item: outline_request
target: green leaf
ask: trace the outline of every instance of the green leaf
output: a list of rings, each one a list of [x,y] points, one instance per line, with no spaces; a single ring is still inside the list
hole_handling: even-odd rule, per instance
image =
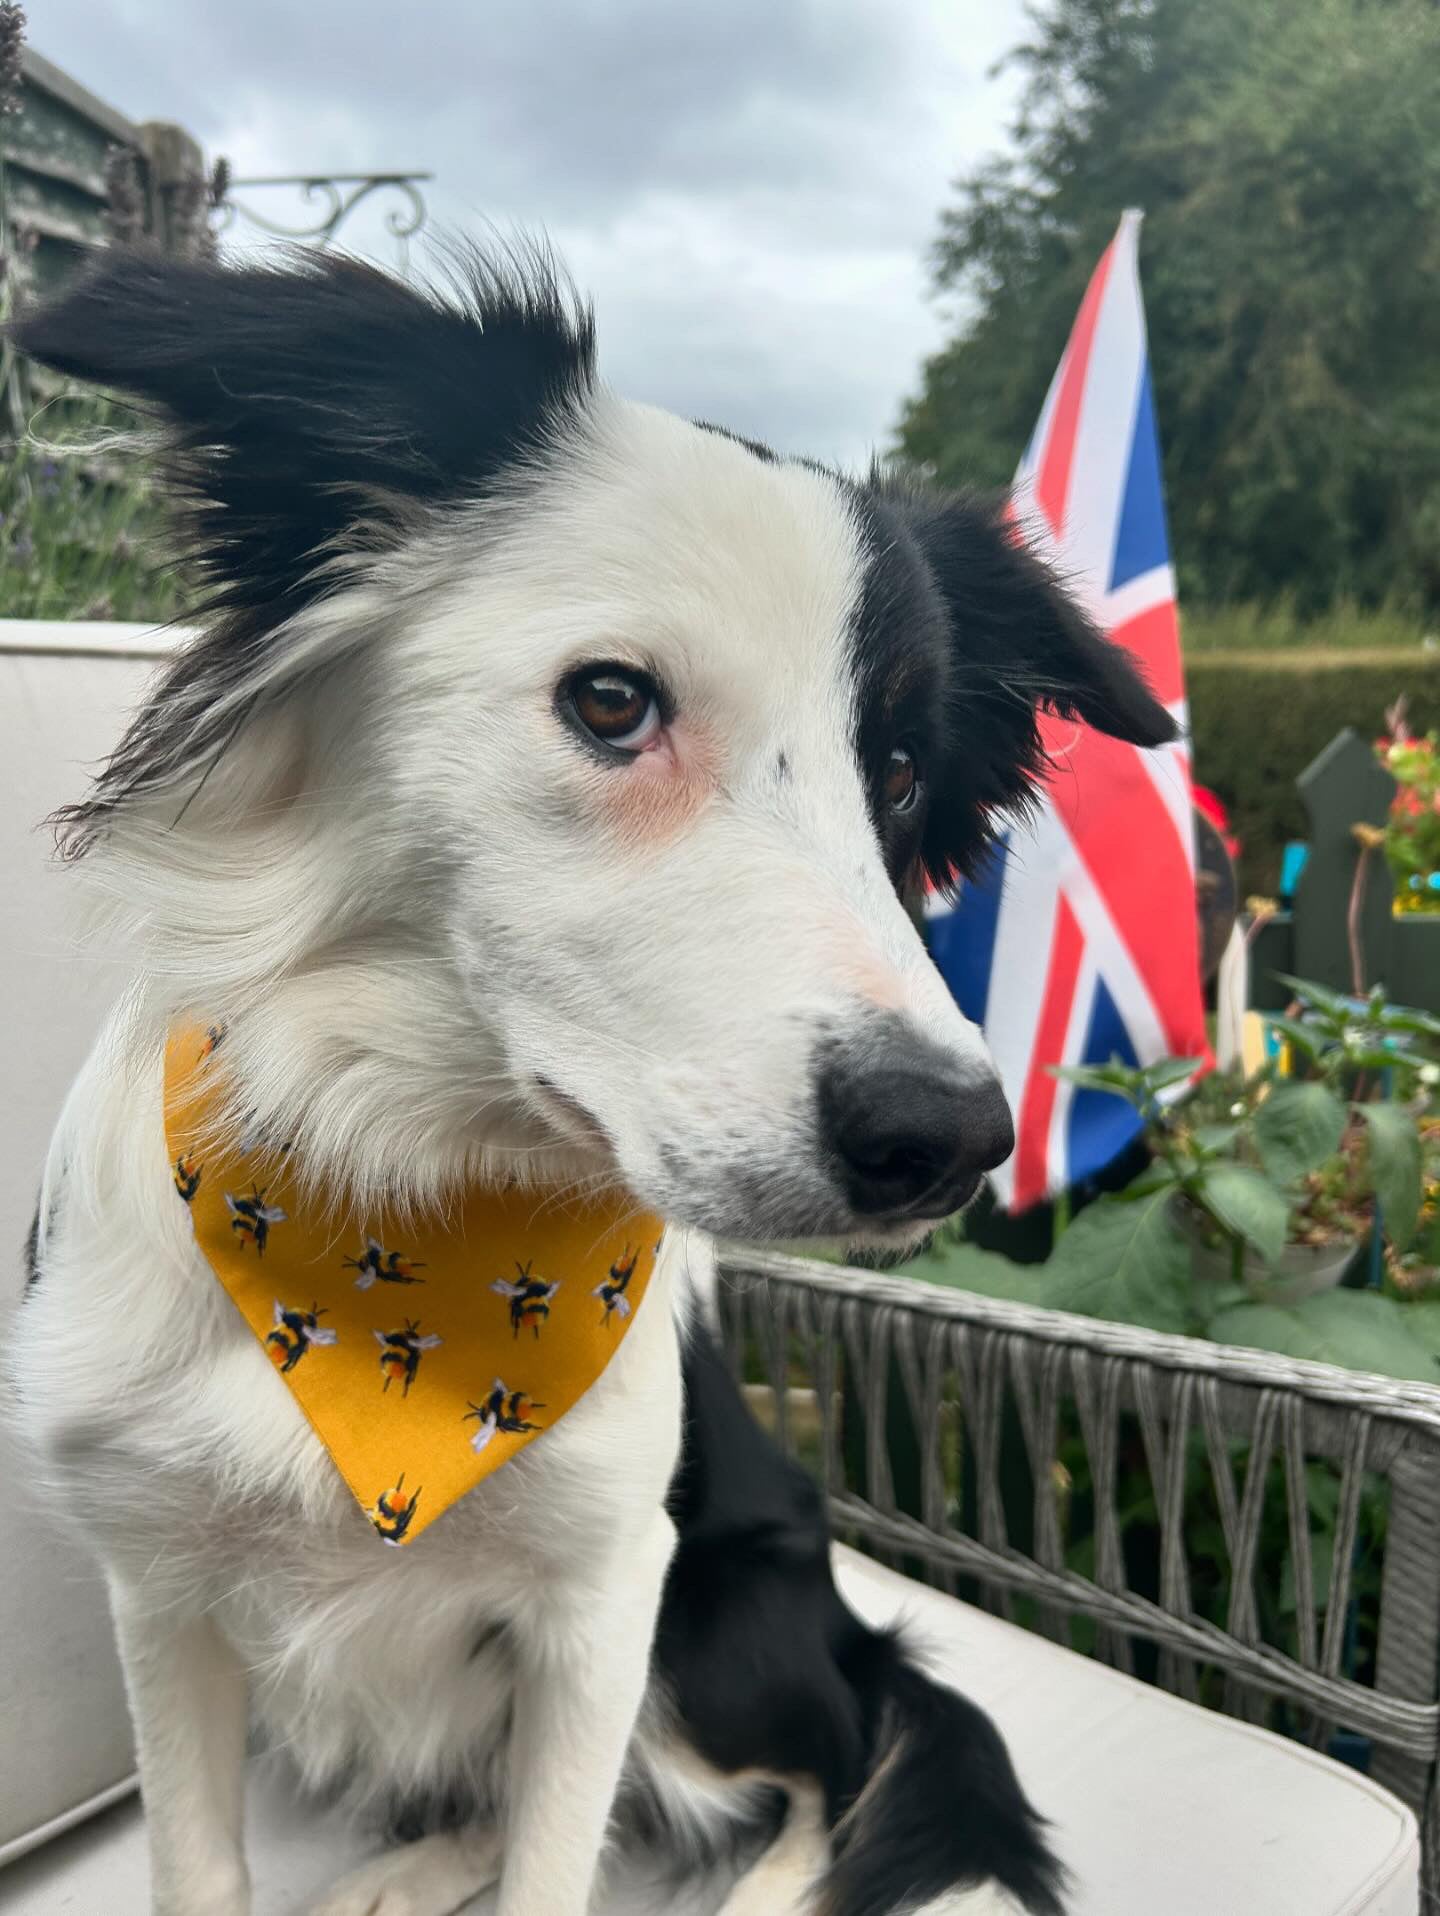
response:
[[[1416,1062],[1411,1055],[1394,1049],[1381,1047],[1377,1049],[1345,1050],[1345,1066],[1360,1070],[1392,1070],[1407,1063]]]
[[[1049,1075],[1082,1088],[1116,1095],[1137,1106],[1143,1102],[1145,1094],[1138,1072],[1120,1066],[1095,1066],[1067,1067],[1051,1066],[1046,1068]]]
[[[1238,1122],[1201,1125],[1190,1135],[1192,1143],[1205,1155],[1215,1155],[1224,1152],[1239,1134],[1241,1127]]]
[[[1334,992],[1312,981],[1302,980],[1286,974],[1274,973],[1275,978],[1290,989],[1295,997],[1336,1019],[1351,1024],[1359,1022],[1363,1014],[1348,995]]]
[[[897,1274],[914,1277],[935,1284],[1022,1303],[1044,1305],[1049,1302],[1044,1265],[1022,1265],[970,1243],[953,1242],[925,1252],[898,1267]]]
[[[1123,1203],[1134,1202],[1162,1191],[1169,1191],[1178,1187],[1180,1181],[1175,1172],[1162,1161],[1156,1160],[1119,1192],[1110,1194],[1109,1201]]]
[[[1409,1327],[1410,1309],[1376,1291],[1335,1289],[1310,1296],[1291,1306],[1249,1303],[1216,1314],[1208,1333],[1215,1341],[1411,1380],[1440,1383],[1440,1362]]]
[[[1198,1057],[1167,1059],[1145,1069],[1144,1076],[1151,1089],[1158,1091],[1192,1077],[1202,1068],[1203,1060]]]
[[[1404,1303],[1399,1306],[1411,1333],[1435,1358],[1440,1359],[1440,1298],[1431,1297],[1413,1302]]]
[[[1323,1034],[1297,1020],[1280,1014],[1264,1013],[1262,1017],[1267,1026],[1277,1031],[1312,1061],[1317,1060],[1326,1041]]]
[[[1264,1176],[1247,1166],[1217,1161],[1204,1167],[1198,1183],[1199,1198],[1225,1230],[1246,1240],[1268,1264],[1277,1260],[1288,1235],[1289,1209],[1284,1198]]]
[[[1317,1082],[1275,1085],[1257,1108],[1254,1118],[1255,1141],[1266,1173],[1280,1185],[1293,1185],[1337,1151],[1346,1124],[1346,1108],[1325,1086]]]
[[[1422,1200],[1422,1179],[1421,1144],[1417,1125],[1405,1108],[1389,1101],[1354,1106],[1369,1129],[1369,1156],[1371,1179],[1383,1216],[1384,1229],[1397,1249],[1404,1250],[1414,1233]]]
[[[1199,1287],[1197,1300],[1202,1306],[1201,1316],[1206,1316],[1203,1306],[1208,1305],[1208,1316],[1211,1321],[1217,1314],[1236,1305],[1249,1302],[1253,1294],[1245,1283],[1228,1279],[1215,1282],[1207,1281]],[[1211,1335],[1208,1324],[1203,1334],[1207,1337]]]
[[[1091,1204],[1074,1219],[1043,1269],[1048,1283],[1042,1301],[1050,1307],[1166,1331],[1185,1331],[1189,1320],[1190,1247],[1169,1217],[1170,1191],[1169,1187],[1128,1203],[1107,1196]]]
[[[1440,1018],[1422,1010],[1406,1007],[1385,1006],[1376,1015],[1380,1024],[1386,1028],[1407,1033],[1440,1038]]]

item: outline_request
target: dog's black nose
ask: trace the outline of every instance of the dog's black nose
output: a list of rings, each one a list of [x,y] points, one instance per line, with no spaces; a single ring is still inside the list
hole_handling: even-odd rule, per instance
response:
[[[949,1055],[904,1026],[880,1039],[870,1038],[831,1049],[820,1071],[817,1087],[821,1136],[834,1161],[845,1193],[856,1214],[879,1221],[943,1217],[974,1196],[982,1174],[1003,1162],[1014,1148],[1012,1117],[997,1079],[988,1072],[966,1076]]]

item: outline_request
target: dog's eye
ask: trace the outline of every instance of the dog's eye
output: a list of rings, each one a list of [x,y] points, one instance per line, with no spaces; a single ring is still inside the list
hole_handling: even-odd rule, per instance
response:
[[[570,708],[582,729],[599,742],[622,751],[636,753],[644,750],[655,738],[662,724],[659,698],[653,683],[642,674],[613,667],[588,668],[571,679],[567,692]]]
[[[885,801],[891,812],[902,814],[911,810],[917,801],[920,785],[918,770],[913,753],[905,746],[896,746],[891,750],[886,766],[883,785]]]

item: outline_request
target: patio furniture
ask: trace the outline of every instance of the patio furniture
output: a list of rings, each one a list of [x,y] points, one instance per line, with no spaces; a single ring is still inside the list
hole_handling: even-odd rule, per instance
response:
[[[729,1352],[757,1407],[788,1449],[817,1467],[840,1535],[888,1563],[1009,1619],[1023,1608],[1032,1627],[1064,1643],[1083,1619],[1091,1653],[1127,1673],[1146,1660],[1163,1688],[1256,1725],[1283,1717],[1304,1748],[1323,1749],[1339,1732],[1369,1751],[1369,1775],[1411,1808],[1423,1833],[1425,1906],[1440,1908],[1440,1389],[1010,1303],[915,1281],[750,1252],[727,1256],[718,1296]],[[1265,1639],[1257,1578],[1264,1527],[1284,1522],[1297,1589],[1313,1586],[1318,1566],[1309,1505],[1319,1480],[1335,1490],[1335,1535],[1321,1579],[1323,1606],[1297,1605],[1293,1651]],[[1371,1681],[1345,1674],[1355,1620],[1356,1547],[1364,1498],[1386,1513]],[[1159,1561],[1142,1588],[1127,1560],[1116,1496],[1122,1447],[1138,1443],[1154,1494]],[[1191,1585],[1197,1503],[1216,1513],[1231,1577],[1223,1622],[1198,1610]],[[1091,1570],[1067,1564],[1062,1509],[1074,1472],[1060,1441],[1068,1433],[1089,1464]]]
[[[944,1674],[992,1711],[1076,1878],[1075,1916],[1416,1916],[1421,1819],[1428,1891],[1439,1909],[1435,1798],[1440,1630],[1440,1391],[993,1302],[919,1283],[748,1254],[726,1261],[720,1297],[728,1345],[760,1411],[825,1479],[841,1536],[872,1554],[837,1553],[847,1596],[873,1620],[901,1617]],[[0,1463],[8,1519],[0,1552],[0,1906],[11,1916],[145,1916],[146,1872],[123,1695],[99,1578],[15,1455],[0,1401]],[[83,765],[103,753],[160,642],[126,627],[27,629],[0,626],[0,1003],[5,1004],[5,1096],[0,1102],[0,1340],[23,1287],[19,1258],[47,1137],[67,1084],[123,975],[109,954],[74,949],[38,819],[77,790]],[[288,1916],[364,1851],[355,1835],[304,1809],[263,1761],[252,1776],[249,1838],[259,1916]],[[1325,1607],[1298,1606],[1294,1652],[1267,1641],[1256,1575],[1275,1525],[1287,1532],[1299,1590],[1321,1569],[1305,1515],[1307,1487],[1327,1486],[1336,1508],[1333,1580]],[[1204,1558],[1189,1518],[1197,1472],[1210,1471],[1216,1530],[1235,1567],[1228,1613],[1216,1622],[1196,1581]],[[1133,1562],[1115,1491],[1142,1452],[1154,1478],[1156,1561]],[[1382,1585],[1367,1594],[1352,1559],[1378,1505],[1388,1522]],[[1374,1781],[1317,1753],[1336,1725],[1369,1742]],[[1080,1497],[1093,1497],[1093,1564],[1071,1561]],[[1372,1678],[1351,1673],[1356,1616],[1376,1628]],[[1255,1720],[1284,1711],[1310,1742],[1281,1739]],[[645,1906],[618,1885],[610,1916]],[[1136,1680],[1150,1662],[1165,1688]]]

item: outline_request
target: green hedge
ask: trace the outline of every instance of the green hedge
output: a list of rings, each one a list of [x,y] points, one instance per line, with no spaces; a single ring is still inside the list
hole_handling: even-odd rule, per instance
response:
[[[1306,836],[1306,818],[1294,780],[1340,729],[1352,724],[1367,738],[1381,735],[1386,708],[1405,693],[1412,725],[1419,730],[1440,726],[1440,651],[1406,648],[1306,649],[1186,653],[1196,781],[1215,790],[1231,811],[1234,828],[1244,843],[1240,883],[1245,893],[1275,891],[1284,842]]]

